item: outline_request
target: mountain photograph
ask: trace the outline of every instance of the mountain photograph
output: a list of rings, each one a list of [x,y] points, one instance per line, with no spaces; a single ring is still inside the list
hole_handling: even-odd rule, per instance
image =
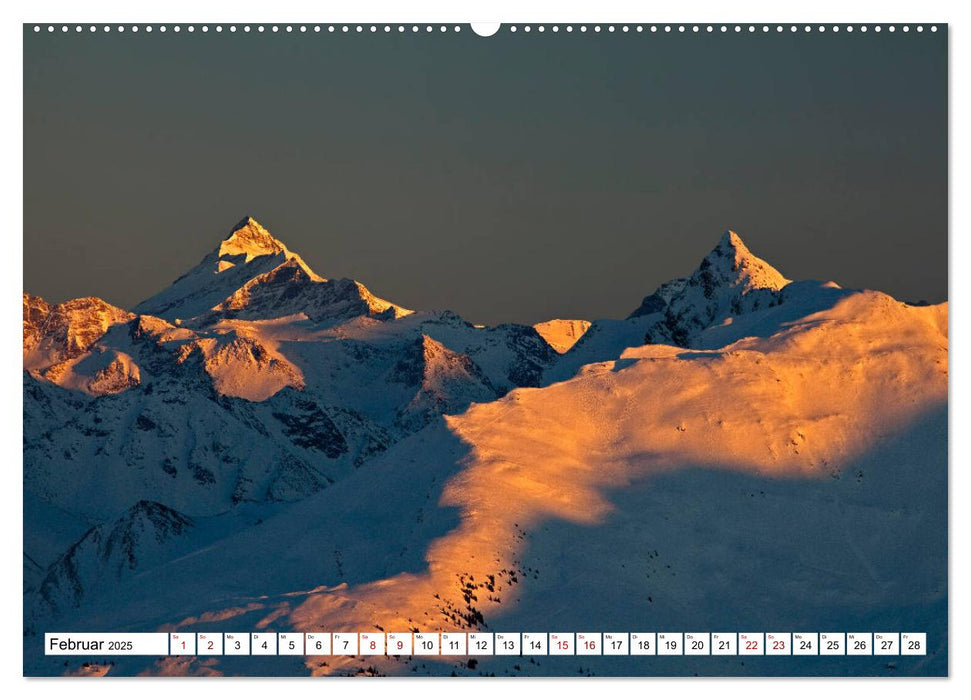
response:
[[[25,208],[23,314],[23,672],[25,676],[538,676],[948,676],[948,389],[946,32],[907,36],[908,50],[882,37],[767,32],[765,37],[655,37],[625,27],[613,37],[478,36],[470,31],[339,38],[311,31],[301,36],[70,34],[50,37],[27,24],[25,35]],[[53,654],[51,634],[160,635],[170,653],[126,654],[103,648]],[[882,654],[866,645],[902,633],[914,653]],[[895,109],[896,81],[910,81],[921,99]],[[378,652],[338,650],[340,637],[379,641]],[[741,648],[688,645],[721,632]],[[303,653],[286,653],[281,635],[299,635]],[[240,634],[255,641],[249,653],[229,649]],[[260,634],[272,635],[277,653],[259,653]],[[819,93],[787,81],[802,70]],[[794,647],[746,647],[779,636]],[[752,72],[779,83],[770,95]],[[421,652],[426,633],[442,652]],[[217,634],[222,652],[202,649]],[[177,652],[187,634],[195,651]]]
[[[740,616],[767,629],[828,623],[873,628],[919,627],[944,640],[946,543],[936,537],[946,519],[947,304],[912,305],[876,291],[842,289],[836,282],[790,281],[727,230],[691,274],[660,285],[625,320],[480,327],[450,312],[416,312],[378,298],[357,280],[323,278],[252,217],[244,217],[200,264],[129,312],[90,296],[54,304],[24,292],[25,645],[49,629],[489,630],[530,629],[555,622],[580,629],[728,625]],[[367,660],[367,671],[392,674],[470,672],[469,659],[448,663],[390,657]],[[222,663],[181,657],[152,666],[142,659],[112,661],[113,673],[215,671]],[[361,658],[310,659],[308,673],[362,673]],[[940,646],[898,671],[934,672],[947,657]],[[525,670],[539,675],[572,673],[575,663],[550,657]],[[476,673],[515,674],[506,658],[474,663]],[[876,673],[887,660],[844,658],[845,669]],[[711,658],[708,673],[739,673],[739,660]],[[894,573],[907,550],[923,552],[904,579]],[[34,655],[32,672],[55,673],[61,661]],[[768,658],[744,661],[748,672],[772,673]],[[746,612],[753,583],[768,607]],[[249,663],[228,672],[272,673],[271,667]],[[607,675],[630,668],[602,662],[589,669]]]

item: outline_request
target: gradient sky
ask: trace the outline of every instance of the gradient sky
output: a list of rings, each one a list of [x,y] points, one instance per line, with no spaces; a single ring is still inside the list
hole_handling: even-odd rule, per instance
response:
[[[843,286],[877,288],[904,300],[944,301],[947,293],[947,32],[729,34],[501,34],[480,39],[465,27],[457,34],[205,34],[24,32],[25,185],[24,288],[53,301],[92,294],[127,308],[163,288],[214,248],[241,216],[252,215],[325,277],[354,277],[380,296],[412,309],[452,309],[474,322],[534,322],[550,318],[624,317],[661,282],[690,273],[727,227],[735,229],[753,250],[791,278],[834,279]]]

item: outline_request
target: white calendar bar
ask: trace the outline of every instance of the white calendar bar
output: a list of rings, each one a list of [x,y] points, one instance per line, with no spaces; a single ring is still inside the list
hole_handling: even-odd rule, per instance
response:
[[[927,643],[926,640],[926,633],[901,633],[900,648],[900,654],[905,655],[925,655]]]
[[[737,655],[737,633],[720,633],[716,632],[711,634],[712,640],[712,649],[711,653],[714,655]]]
[[[846,645],[847,643],[846,651],[847,655],[872,655],[872,651],[873,637],[872,633],[847,633]]]
[[[133,656],[137,655],[164,656],[169,654],[169,634],[165,633],[45,633],[45,655],[87,655],[112,656],[116,655]]]
[[[333,655],[345,655],[356,656],[358,653],[358,633],[334,633],[331,635],[332,639],[332,647]]]
[[[169,655],[196,656],[196,633],[185,633],[179,632],[177,633],[171,633],[169,643]]]
[[[710,655],[710,633],[692,633],[684,633],[684,653],[687,655]]]
[[[257,656],[277,655],[277,633],[252,633],[251,642],[251,655]]]
[[[575,644],[575,637],[574,633],[553,632],[549,634],[549,655],[575,655],[576,651]]]
[[[495,643],[495,635],[492,633],[484,633],[479,632],[468,634],[468,649],[470,654],[475,655],[491,656],[494,655]]]
[[[798,632],[793,634],[793,655],[819,655],[819,633]]]
[[[657,634],[652,632],[632,632],[630,635],[630,650],[631,655],[653,655],[657,654],[656,645]]]
[[[922,632],[526,632],[298,632],[180,632],[166,633],[45,633],[45,655],[110,657],[136,655],[159,656],[359,656],[599,656],[709,656],[781,655],[804,656],[907,656],[927,654],[927,634]]]
[[[763,655],[765,652],[764,641],[764,633],[742,632],[738,632],[738,655]]]
[[[874,633],[874,647],[873,651],[874,655],[898,655],[900,652],[900,633]]]
[[[820,641],[820,647],[819,651],[820,655],[845,655],[846,637],[846,633],[836,633],[828,632],[826,633],[820,633],[819,637]]]
[[[548,633],[522,633],[522,655],[547,655],[547,649]]]

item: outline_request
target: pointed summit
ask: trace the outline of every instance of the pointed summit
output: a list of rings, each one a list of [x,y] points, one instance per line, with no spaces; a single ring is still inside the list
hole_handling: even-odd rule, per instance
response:
[[[659,319],[648,334],[651,338],[645,342],[670,343],[688,347],[692,336],[719,320],[779,303],[781,289],[791,282],[768,263],[754,255],[734,231],[728,230],[723,234],[715,248],[704,258],[690,277],[676,279],[662,285],[652,294],[644,299],[639,307],[628,318],[638,318],[657,314]]]
[[[691,291],[696,290],[706,305],[717,297],[729,296],[736,300],[744,295],[757,290],[779,291],[790,282],[770,264],[754,255],[735,231],[726,229],[715,248],[705,256],[690,277],[676,279],[661,285],[655,292],[644,299],[640,307],[627,318],[634,318],[667,310],[676,300],[695,295]]]
[[[411,312],[374,296],[362,285],[350,280],[328,280],[318,275],[296,254],[251,216],[247,216],[234,226],[229,235],[197,265],[167,288],[134,308],[137,313],[154,315],[169,321],[196,319],[197,323],[209,323],[223,317],[265,319],[302,313],[315,321],[364,315],[396,318]]]
[[[293,256],[284,244],[272,236],[268,230],[252,217],[247,215],[231,230],[229,237],[222,242],[219,248],[219,257],[241,255],[246,255],[246,262],[263,255],[271,255],[283,253],[289,258]]]
[[[289,250],[283,242],[277,239],[252,216],[247,215],[234,226],[229,235],[212,254],[218,257],[217,272],[221,272],[242,262],[247,264],[265,256],[281,256],[284,261],[293,263],[315,281],[325,280],[312,271],[299,255]],[[244,260],[238,261],[238,256],[245,256]]]
[[[228,236],[196,266],[180,277],[167,288],[136,306],[137,313],[154,315],[174,323],[176,319],[190,319],[207,312],[253,279],[289,262],[296,265],[313,281],[324,281],[304,263],[301,257],[294,253],[251,216],[246,216],[233,228]]]
[[[728,229],[723,234],[719,242],[718,247],[726,247],[739,248],[748,251],[748,250],[741,238],[734,230]]]
[[[246,215],[231,229],[230,234],[232,234],[244,228],[250,227],[254,227],[261,231],[267,235],[270,235],[268,231],[253,217],[250,215]]]
[[[722,236],[718,244],[702,262],[699,271],[714,268],[722,275],[722,282],[743,286],[747,289],[768,289],[779,290],[790,282],[771,265],[752,253],[735,231],[727,230]]]

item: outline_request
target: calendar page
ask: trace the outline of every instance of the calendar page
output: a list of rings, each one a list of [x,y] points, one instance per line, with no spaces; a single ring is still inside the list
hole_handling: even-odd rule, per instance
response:
[[[23,672],[24,676],[899,677],[948,675],[948,24],[928,23],[553,21],[487,23],[408,21],[400,10],[379,22],[230,22],[38,22],[23,24]]]

